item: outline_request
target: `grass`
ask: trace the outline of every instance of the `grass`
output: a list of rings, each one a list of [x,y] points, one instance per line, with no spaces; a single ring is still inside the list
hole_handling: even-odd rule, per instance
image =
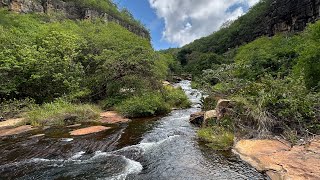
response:
[[[228,150],[233,147],[234,134],[222,127],[217,126],[213,126],[211,127],[203,128],[199,130],[198,131],[198,137],[203,141],[208,143],[206,145],[216,150],[222,150],[220,151]]]
[[[99,107],[93,105],[85,104],[74,104],[61,100],[59,100],[52,103],[47,103],[37,107],[33,108],[31,111],[27,112],[26,123],[30,124],[34,126],[52,126],[56,125],[59,126],[65,125],[71,123],[76,123],[92,121],[96,121],[99,117],[101,111]]]

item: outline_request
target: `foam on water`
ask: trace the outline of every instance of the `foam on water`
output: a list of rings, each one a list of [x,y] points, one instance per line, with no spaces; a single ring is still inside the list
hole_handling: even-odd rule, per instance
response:
[[[125,159],[127,163],[127,166],[126,166],[124,171],[119,175],[118,175],[111,177],[111,180],[125,180],[128,175],[132,174],[136,174],[140,173],[143,169],[143,166],[138,162],[127,158],[123,156],[120,156]]]

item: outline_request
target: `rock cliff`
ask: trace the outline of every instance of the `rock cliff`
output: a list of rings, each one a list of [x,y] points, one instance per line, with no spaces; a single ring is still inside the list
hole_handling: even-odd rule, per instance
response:
[[[12,11],[20,13],[29,13],[33,12],[40,13],[48,13],[46,14],[55,13],[60,13],[64,14],[67,18],[74,19],[89,19],[102,18],[104,21],[108,22],[112,21],[117,23],[125,28],[130,31],[144,38],[150,39],[150,35],[147,30],[133,23],[131,23],[111,14],[91,8],[83,7],[72,1],[54,0],[0,0],[0,7],[8,7]]]
[[[270,11],[266,14],[266,21],[268,33],[269,35],[273,35],[279,32],[295,32],[304,30],[307,24],[314,22],[320,19],[320,0],[274,0],[271,5]]]

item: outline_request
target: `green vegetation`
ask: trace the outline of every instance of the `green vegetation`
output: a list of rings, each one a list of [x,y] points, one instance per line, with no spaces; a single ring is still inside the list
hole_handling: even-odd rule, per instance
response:
[[[0,103],[0,115],[4,118],[15,118],[21,116],[21,114],[22,114],[31,110],[35,105],[35,104],[34,100],[27,98],[26,99],[18,100],[17,99],[5,100]]]
[[[179,108],[185,108],[190,106],[191,104],[182,89],[176,89],[169,86],[164,89],[163,93],[157,92],[147,93],[132,97],[120,103],[116,108],[120,112],[126,116],[129,117],[154,116],[152,115],[162,114],[170,112],[172,107]]]
[[[248,13],[209,36],[196,41],[178,50],[174,49],[165,52],[175,55],[176,59],[181,63],[185,72],[192,73],[194,81],[192,85],[204,90],[211,96],[204,101],[205,110],[214,109],[217,98],[226,98],[234,100],[236,104],[230,117],[233,121],[234,133],[244,135],[243,131],[251,137],[261,137],[272,134],[284,136],[292,142],[300,138],[311,136],[320,133],[320,88],[320,65],[319,61],[320,55],[320,21],[309,25],[305,31],[299,34],[278,34],[272,37],[257,37],[254,33],[256,28],[263,27],[258,20],[268,11],[270,1],[266,0],[259,3],[251,9]],[[210,127],[198,132],[201,137],[210,141],[205,136],[211,136]],[[213,129],[217,129],[216,126],[221,127],[221,125],[213,125]]]
[[[86,104],[80,104],[76,105],[62,100],[58,100],[51,103],[46,103],[39,107],[34,107],[31,111],[27,112],[27,116],[26,121],[27,124],[31,124],[33,126],[43,126],[62,125],[66,125],[71,124],[91,121],[95,121],[99,119],[101,110],[97,106]]]
[[[82,7],[83,8],[91,8],[98,11],[107,13],[112,16],[129,24],[135,25],[140,28],[145,29],[145,28],[140,22],[135,19],[134,18],[132,14],[126,9],[119,10],[119,9],[115,3],[111,0],[64,0],[62,1],[69,2],[73,2],[78,6]]]
[[[264,19],[269,11],[270,5],[273,1],[271,0],[261,0],[258,4],[251,8],[249,12],[232,22],[227,22],[222,26],[220,30],[216,32],[209,36],[201,38],[187,45],[182,48],[183,51],[180,51],[180,57],[185,57],[189,54],[195,51],[205,53],[210,52],[220,54],[224,53],[230,49],[234,48],[242,44],[252,41],[262,34],[257,34],[261,28],[267,29]]]
[[[89,21],[75,21],[64,19],[60,14],[16,14],[0,8],[0,85],[1,115],[10,118],[28,109],[33,108],[28,114],[28,121],[34,125],[63,124],[63,120],[67,115],[77,116],[77,121],[95,119],[97,110],[91,106],[82,104],[89,103],[101,104],[104,109],[112,109],[116,107],[126,115],[132,117],[145,116],[168,112],[174,106],[187,106],[187,100],[182,91],[164,89],[161,82],[180,68],[178,64],[171,55],[155,52],[150,44],[149,40],[138,36],[119,25],[111,22],[105,23],[100,19]],[[115,5],[109,1],[81,1],[80,5],[97,8],[102,11],[113,11],[123,18],[132,21],[133,17],[128,18],[118,11]],[[20,102],[30,102],[30,106],[26,105],[20,106]],[[146,97],[146,103],[136,99]],[[125,110],[121,108],[129,105],[131,109]],[[41,107],[32,107],[36,103]],[[15,98],[17,103],[11,103]]]
[[[234,140],[234,134],[227,130],[222,127],[218,126],[213,126],[204,128],[198,130],[198,137],[207,143],[206,145],[216,150],[228,150],[231,148],[232,148]]]

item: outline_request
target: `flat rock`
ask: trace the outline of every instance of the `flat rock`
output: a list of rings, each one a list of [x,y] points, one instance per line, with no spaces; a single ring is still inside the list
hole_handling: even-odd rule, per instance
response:
[[[21,126],[13,128],[4,129],[0,130],[0,137],[2,136],[6,136],[15,135],[23,133],[30,131],[34,129],[31,125],[24,125],[26,126]]]
[[[10,119],[0,122],[0,128],[7,127],[15,126],[20,123],[21,123],[26,119],[22,118],[18,118],[14,119]]]
[[[93,127],[89,127],[75,130],[70,132],[70,135],[75,136],[87,135],[90,134],[99,132],[104,131],[110,129],[110,127],[100,126],[91,126]]]
[[[103,123],[113,124],[118,123],[124,123],[130,121],[130,119],[125,118],[116,112],[114,111],[106,111],[108,112],[104,112],[100,114],[101,120],[99,120]]]
[[[232,151],[239,155],[241,159],[247,162],[260,171],[266,171],[267,174],[272,180],[285,179],[301,180],[300,179],[316,180],[320,179],[320,151],[319,153],[320,145],[320,139],[316,139],[308,145],[300,146],[294,146],[291,148],[288,144],[275,140],[242,140],[237,143]]]
[[[37,134],[29,137],[30,139],[35,138],[42,137],[46,135],[44,134]]]
[[[74,125],[65,126],[68,128],[72,128],[81,126],[81,124],[72,124]]]

